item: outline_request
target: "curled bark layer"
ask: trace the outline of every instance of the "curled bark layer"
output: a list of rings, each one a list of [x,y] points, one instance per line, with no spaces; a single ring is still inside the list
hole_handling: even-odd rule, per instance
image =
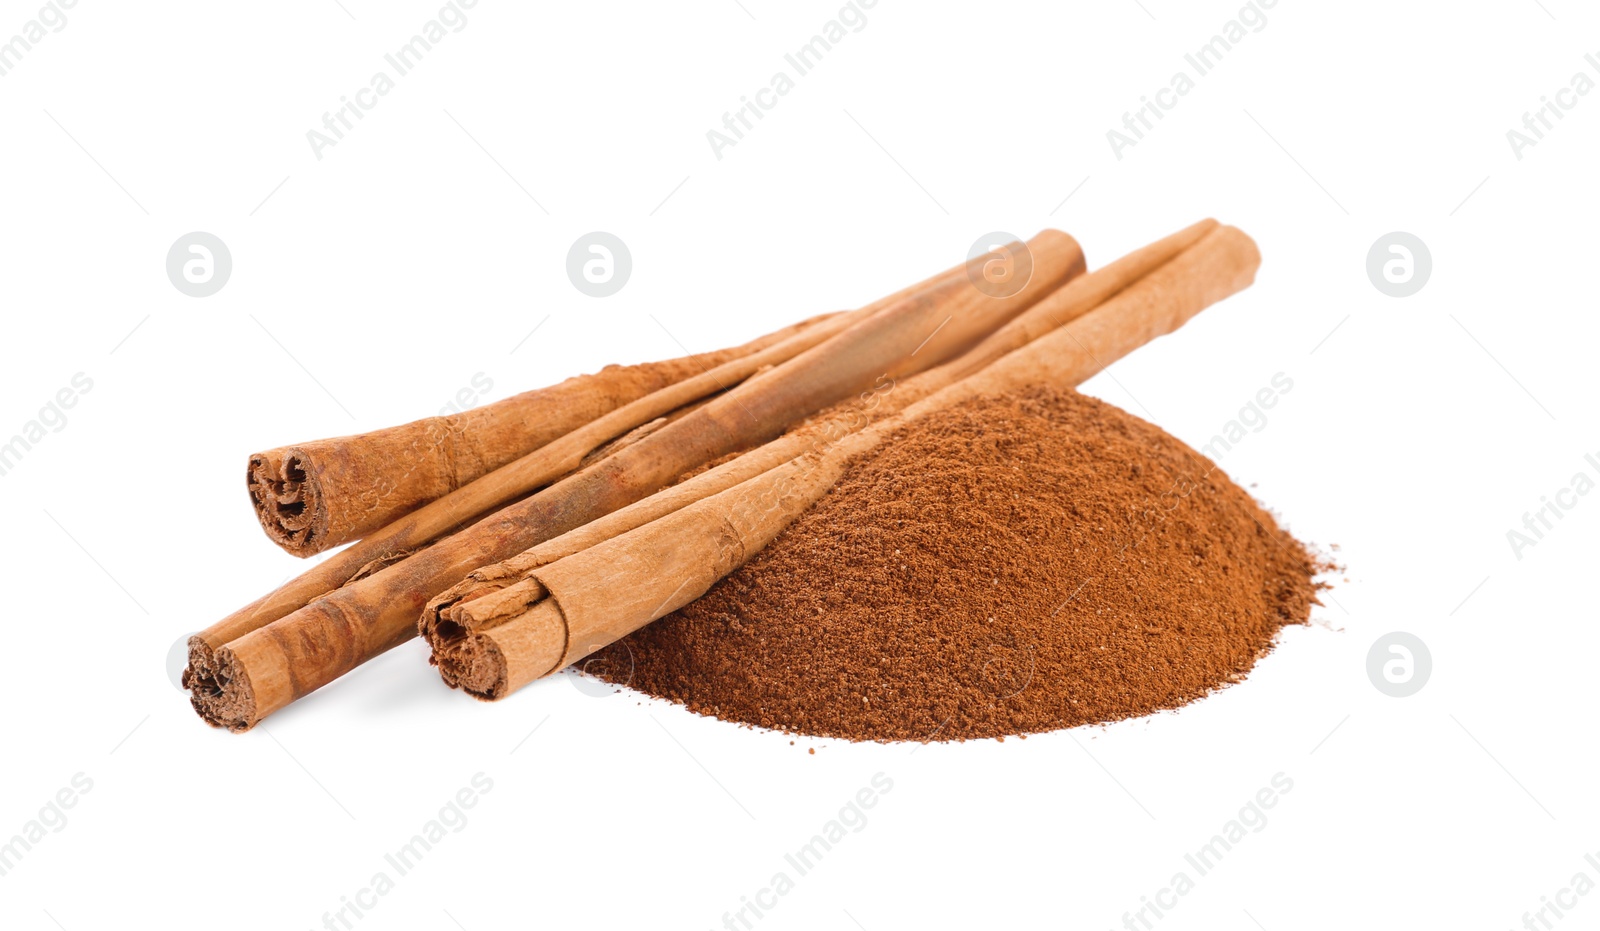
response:
[[[251,454],[247,471],[247,486],[257,518],[268,538],[293,555],[306,557],[363,537],[422,505],[445,495],[630,402],[735,359],[748,356],[779,343],[826,318],[827,314],[777,331],[737,347],[662,361],[625,366],[617,365],[456,414],[432,417],[363,434],[311,441]]]

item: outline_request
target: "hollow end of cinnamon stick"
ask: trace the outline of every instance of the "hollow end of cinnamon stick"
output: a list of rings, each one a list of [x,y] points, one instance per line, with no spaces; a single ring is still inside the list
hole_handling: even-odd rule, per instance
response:
[[[431,659],[438,667],[440,675],[445,683],[483,701],[496,701],[510,693],[505,656],[490,637],[469,634],[464,627],[452,620],[441,620],[434,627],[430,641],[432,649]]]
[[[418,623],[418,635],[431,646],[435,646],[442,625],[446,625],[444,639],[453,639],[465,634],[464,627],[453,618],[455,606],[464,601],[484,597],[504,587],[492,584],[469,589],[470,577],[429,601],[419,616]],[[430,656],[430,663],[437,665],[437,655]]]
[[[274,543],[293,554],[309,556],[323,549],[322,540],[327,532],[327,513],[323,505],[321,487],[303,451],[290,447],[255,454],[250,457],[247,475],[247,486],[258,519],[264,531]]]
[[[483,701],[499,701],[533,680],[559,670],[569,646],[566,618],[553,598],[543,598],[517,611],[500,613],[490,619],[476,618],[460,605],[439,613],[425,636],[431,649],[430,662],[437,666],[443,682]]]
[[[250,729],[257,721],[254,691],[247,671],[235,655],[225,647],[211,649],[200,637],[193,637],[189,644],[190,653],[189,664],[183,674],[182,683],[190,692],[191,705],[199,716],[209,724],[237,733]]]

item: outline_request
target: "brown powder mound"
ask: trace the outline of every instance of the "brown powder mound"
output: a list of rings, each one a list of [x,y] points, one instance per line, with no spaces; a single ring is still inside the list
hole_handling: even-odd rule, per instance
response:
[[[986,398],[924,418],[854,464],[833,491],[752,560],[697,601],[596,654],[584,667],[608,679],[722,719],[784,731],[849,739],[930,740],[1000,737],[1123,719],[1183,705],[1241,678],[1272,645],[1280,627],[1307,622],[1320,568],[1305,549],[1211,462],[1167,433],[1117,408],[1074,392],[1040,388],[1019,396]]]

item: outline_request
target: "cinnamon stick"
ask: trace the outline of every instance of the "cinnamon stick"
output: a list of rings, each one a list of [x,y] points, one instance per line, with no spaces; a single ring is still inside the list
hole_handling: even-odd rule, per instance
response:
[[[1151,273],[1218,227],[1216,220],[1206,219],[1144,247],[1093,272],[1074,279],[1033,306],[970,351],[948,363],[871,394],[870,405],[853,405],[798,429],[730,461],[537,546],[504,562],[478,569],[430,602],[419,620],[419,632],[435,649],[429,660],[438,664],[440,643],[458,635],[461,630],[485,628],[527,611],[546,594],[530,573],[534,569],[593,546],[758,475],[811,450],[823,448],[843,436],[891,414],[976,371],[1047,332],[1077,318]],[[454,670],[444,673],[454,685]]]
[[[1020,292],[1003,298],[982,294],[964,274],[943,276],[934,286],[856,320],[840,334],[750,378],[688,414],[597,463],[422,550],[203,654],[191,641],[191,666],[185,677],[194,706],[204,719],[236,731],[247,729],[269,714],[416,634],[416,618],[427,600],[475,568],[502,559],[642,498],[692,468],[775,436],[795,421],[869,386],[878,377],[895,378],[934,366],[964,350],[1082,269],[1082,250],[1067,235],[1048,230],[1029,242],[1033,275]]]
[[[872,449],[895,430],[925,414],[981,395],[1001,393],[1044,382],[1076,386],[1142,343],[1171,332],[1207,306],[1251,284],[1260,256],[1249,237],[1230,226],[1211,230],[1197,244],[1092,311],[901,411],[822,450],[804,454],[745,482],[596,545],[518,573],[520,578],[508,586],[454,591],[455,602],[436,606],[431,642],[443,678],[479,698],[494,700],[561,668],[692,601],[738,567],[827,492],[854,457]]]
[[[656,419],[723,390],[767,366],[785,361],[848,328],[853,314],[838,314],[808,327],[782,341],[754,353],[734,359],[635,400],[573,430],[518,459],[395,520],[196,635],[191,642],[190,668],[201,679],[207,674],[211,650],[286,615],[321,596],[427,544],[442,535],[577,468],[599,448]]]
[[[630,366],[616,365],[454,415],[433,417],[363,434],[301,443],[252,454],[247,471],[247,486],[257,518],[268,538],[293,555],[307,557],[370,534],[409,513],[641,397],[727,363],[765,350],[837,314],[823,314],[784,328],[737,347]],[[873,313],[919,290],[964,274],[965,265],[957,265],[926,281],[908,287],[861,309]]]
[[[741,346],[662,361],[625,366],[617,365],[452,415],[438,416],[361,434],[299,443],[250,455],[246,484],[258,519],[268,538],[293,555],[307,557],[362,537],[400,517],[632,401],[734,359],[746,357],[785,340],[832,315],[823,315],[768,334]]]
[[[438,538],[600,456],[604,447],[615,449],[630,442],[670,411],[676,417],[688,412],[683,406],[699,403],[767,366],[781,363],[839,333],[858,320],[871,316],[921,291],[963,278],[966,266],[962,264],[850,313],[833,315],[772,346],[722,364],[628,404],[507,465],[400,518],[193,636],[183,682],[208,691],[219,673],[214,652],[227,643],[283,617],[339,587],[369,576],[419,550]]]

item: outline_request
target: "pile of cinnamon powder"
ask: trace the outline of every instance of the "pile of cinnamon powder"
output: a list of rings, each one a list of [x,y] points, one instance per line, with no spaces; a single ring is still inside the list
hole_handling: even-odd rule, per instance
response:
[[[1287,624],[1305,624],[1317,592],[1317,560],[1213,464],[1169,434],[1115,407],[1071,391],[1040,388],[1021,395],[985,398],[926,417],[853,464],[830,494],[744,567],[692,604],[616,643],[583,665],[590,672],[718,718],[795,733],[867,740],[942,740],[1016,735],[1128,718],[1182,705],[1243,677]]]

